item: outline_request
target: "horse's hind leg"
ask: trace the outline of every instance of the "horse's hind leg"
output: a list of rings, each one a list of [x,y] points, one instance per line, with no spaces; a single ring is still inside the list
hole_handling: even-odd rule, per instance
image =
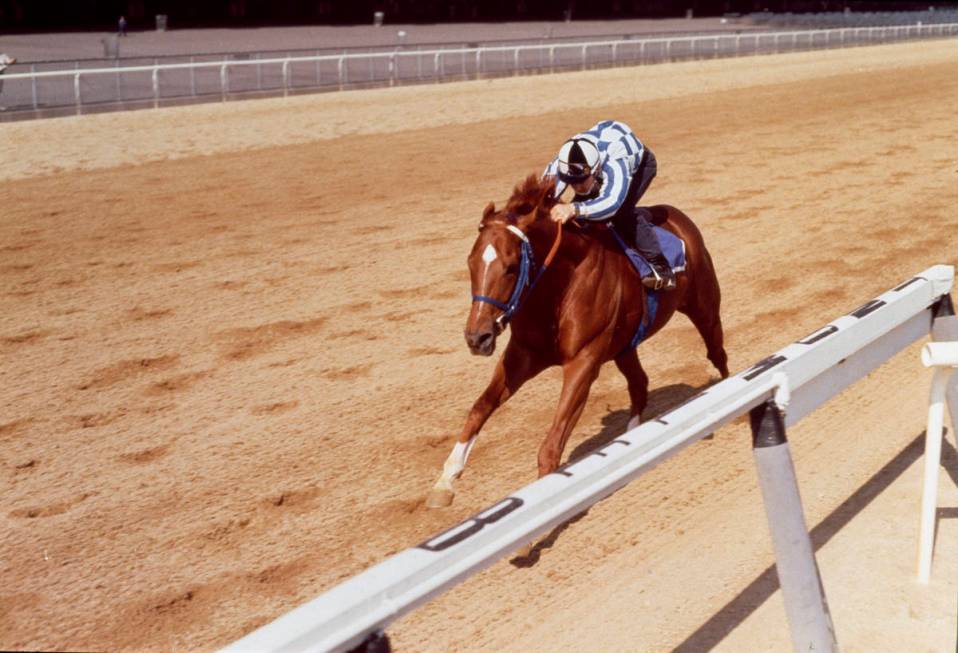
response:
[[[706,344],[708,357],[723,378],[728,378],[727,354],[724,347],[724,337],[720,314],[721,295],[717,279],[711,261],[706,259],[706,269],[702,270],[690,289],[685,304],[678,309],[687,315],[695,326]]]
[[[473,404],[461,433],[452,451],[445,461],[442,472],[426,499],[426,507],[435,508],[450,506],[454,497],[453,480],[460,476],[480,430],[492,413],[521,387],[523,383],[540,372],[545,367],[533,355],[510,342],[496,366],[492,379],[485,390]]]
[[[626,430],[630,430],[639,425],[642,413],[647,404],[649,379],[641,365],[636,350],[630,348],[614,359],[616,366],[625,377],[627,381],[631,404],[629,421]]]
[[[695,326],[706,344],[708,358],[719,372],[722,378],[727,378],[729,374],[727,363],[727,354],[724,348],[724,335],[720,317],[716,306],[714,311],[703,312],[695,311],[689,311],[688,316]]]

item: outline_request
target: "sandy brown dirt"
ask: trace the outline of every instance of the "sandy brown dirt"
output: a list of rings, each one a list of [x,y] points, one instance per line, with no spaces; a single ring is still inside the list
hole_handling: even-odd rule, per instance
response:
[[[725,326],[732,370],[741,369],[935,263],[956,264],[958,40],[847,50],[188,108],[0,125],[0,361],[0,471],[3,483],[0,540],[0,649],[205,650],[228,643],[396,551],[419,542],[535,478],[535,453],[558,394],[558,375],[543,373],[488,422],[449,510],[428,512],[421,503],[494,361],[469,357],[460,336],[469,301],[465,260],[483,204],[504,198],[518,178],[540,167],[568,134],[610,115],[632,124],[656,152],[661,172],[645,199],[683,207],[702,227],[723,284]],[[538,564],[523,569],[502,561],[390,628],[397,650],[788,650],[788,639],[744,424],[737,423],[678,455],[552,534]],[[927,382],[914,346],[792,430],[792,446],[840,642],[846,650],[942,651],[955,645],[958,520],[942,518],[933,584],[921,588],[912,579]],[[654,387],[647,418],[692,396],[713,375],[693,327],[682,316],[639,350]],[[600,376],[566,453],[575,457],[625,428],[628,404],[624,383],[612,366]],[[946,444],[942,517],[955,516],[958,454]]]

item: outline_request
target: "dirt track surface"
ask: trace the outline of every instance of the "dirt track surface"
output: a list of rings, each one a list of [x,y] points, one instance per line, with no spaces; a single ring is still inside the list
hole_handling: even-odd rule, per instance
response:
[[[660,174],[645,199],[680,206],[699,223],[719,270],[731,369],[737,371],[935,263],[956,264],[958,40],[835,51],[174,109],[0,125],[0,293],[0,472],[3,482],[0,539],[0,649],[205,650],[226,644],[382,559],[463,519],[535,478],[535,453],[559,393],[556,369],[541,375],[489,421],[473,453],[451,509],[428,512],[421,503],[495,361],[470,357],[460,335],[469,305],[465,260],[484,202],[505,199],[516,180],[541,167],[567,135],[608,116],[630,123],[657,153]],[[789,642],[745,424],[736,423],[674,457],[546,538],[540,559],[523,568],[504,560],[391,627],[398,651],[709,650],[788,650]],[[957,520],[941,519],[933,582],[925,588],[913,582],[922,435],[929,378],[913,347],[791,430],[792,449],[838,635],[844,651],[942,651],[955,646]],[[639,350],[653,387],[647,418],[675,406],[710,381],[711,370],[692,326],[682,316]],[[625,383],[611,365],[600,375],[566,453],[576,458],[622,431],[629,415]],[[958,454],[946,443],[941,488],[942,517],[955,515]]]

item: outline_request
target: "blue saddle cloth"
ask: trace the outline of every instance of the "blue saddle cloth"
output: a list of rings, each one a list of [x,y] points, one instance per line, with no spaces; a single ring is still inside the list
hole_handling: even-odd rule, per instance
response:
[[[673,270],[677,273],[685,270],[686,262],[685,245],[682,240],[670,232],[658,226],[653,226],[653,231],[657,237],[663,253]],[[657,312],[659,291],[646,289],[646,309],[644,317],[626,350],[635,348],[646,336],[649,329],[653,323]],[[615,229],[609,229],[626,255],[641,277],[645,276],[651,272],[651,268],[645,259],[635,250],[627,245]]]
[[[653,231],[657,237],[663,253],[675,273],[685,270],[686,263],[685,248],[684,242],[672,233],[659,226],[653,226]],[[641,277],[648,275],[651,271],[649,264],[636,250],[626,244],[618,233],[613,229],[609,229]]]

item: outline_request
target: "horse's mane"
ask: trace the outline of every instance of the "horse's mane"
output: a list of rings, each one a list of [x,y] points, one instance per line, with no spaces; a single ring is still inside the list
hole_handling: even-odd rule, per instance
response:
[[[542,204],[543,200],[550,196],[555,186],[555,179],[551,177],[541,177],[533,173],[528,175],[524,181],[518,183],[514,188],[511,196],[506,204],[505,211],[510,214],[527,214]]]
[[[544,214],[542,209],[549,209],[556,201],[553,196],[556,180],[552,177],[541,178],[533,173],[528,176],[514,187],[512,194],[506,203],[504,209],[497,211],[492,201],[486,206],[479,226],[480,230],[485,226],[491,224],[519,225],[521,219],[525,225],[535,222]]]

